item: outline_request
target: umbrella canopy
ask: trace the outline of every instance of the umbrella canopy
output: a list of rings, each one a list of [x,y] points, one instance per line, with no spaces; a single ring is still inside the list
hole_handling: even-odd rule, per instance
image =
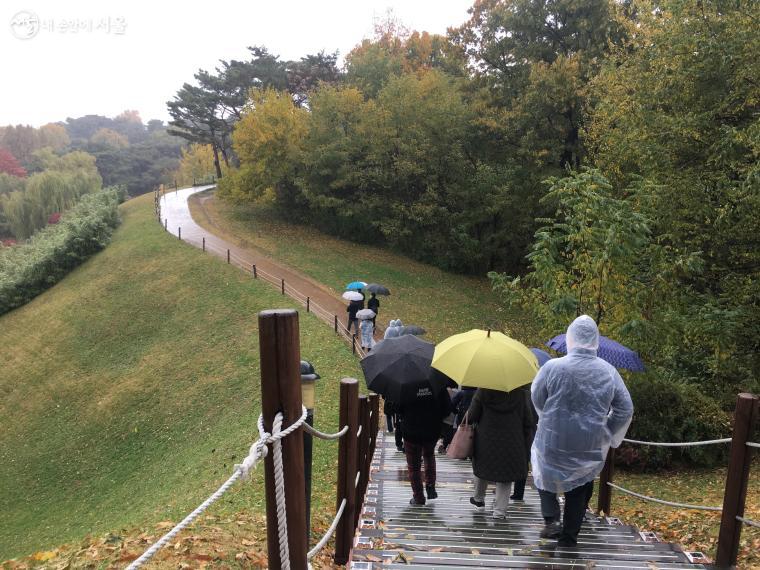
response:
[[[359,293],[355,291],[347,291],[342,294],[342,298],[343,298],[350,301],[359,301],[363,300],[363,296]]]
[[[430,365],[433,356],[434,346],[411,335],[387,339],[376,345],[370,354],[363,358],[360,363],[364,372],[366,384],[369,389],[382,395],[386,399],[398,404],[410,403],[418,399],[434,396],[447,386],[447,380],[444,375],[433,374]]]
[[[399,332],[399,336],[406,335],[424,335],[427,331],[422,327],[414,325],[408,325],[406,326],[401,326]]]
[[[374,283],[370,284],[366,285],[366,289],[371,293],[375,293],[377,295],[390,296],[390,290],[384,286]]]
[[[479,387],[508,392],[533,381],[538,369],[538,363],[535,355],[523,344],[501,333],[475,329],[468,332],[451,336],[436,346],[432,366],[463,386]]]
[[[636,372],[640,372],[645,371],[645,366],[636,352],[613,340],[607,337],[599,335],[599,347],[597,353],[598,357],[603,359],[617,368],[625,369]],[[561,353],[567,353],[566,334],[560,334],[548,341],[545,345]]]
[[[367,287],[367,283],[362,281],[354,281],[346,285],[346,289],[349,290],[359,290],[363,289]]]
[[[364,320],[373,319],[376,315],[374,311],[365,308],[360,310],[356,313],[357,318]]]
[[[537,348],[530,348],[530,351],[537,357],[539,367],[543,366],[547,361],[552,359],[552,356],[544,350]]]

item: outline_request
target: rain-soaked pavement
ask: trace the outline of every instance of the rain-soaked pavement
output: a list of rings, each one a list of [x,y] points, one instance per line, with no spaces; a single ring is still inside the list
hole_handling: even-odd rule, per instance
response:
[[[380,433],[372,466],[372,473],[349,568],[370,570],[443,568],[453,570],[469,568],[595,569],[694,569],[706,566],[691,563],[678,546],[661,542],[651,542],[634,527],[622,525],[615,519],[609,520],[589,515],[582,528],[577,548],[556,548],[556,541],[540,539],[539,534],[543,526],[537,492],[528,480],[524,502],[510,502],[506,520],[494,520],[489,511],[476,511],[469,502],[473,486],[471,462],[450,459],[440,455],[436,456],[439,498],[422,506],[410,507],[411,489],[407,481],[405,456],[396,450],[393,435]],[[487,509],[492,504],[493,488],[486,499]]]
[[[340,298],[340,293],[324,284],[315,281],[294,268],[269,257],[253,247],[241,247],[216,235],[196,223],[190,212],[188,201],[191,196],[214,187],[213,185],[207,185],[168,191],[161,197],[161,219],[167,230],[184,241],[224,259],[248,272],[253,274],[253,265],[256,264],[258,278],[266,280],[278,288],[284,278],[286,293],[304,305],[308,296],[310,310],[328,324],[333,325],[336,314],[341,325],[345,325],[346,315],[346,302]],[[381,336],[383,329],[378,321],[377,333]]]

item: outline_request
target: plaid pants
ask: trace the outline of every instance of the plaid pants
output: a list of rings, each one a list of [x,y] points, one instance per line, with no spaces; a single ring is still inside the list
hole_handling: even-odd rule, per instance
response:
[[[430,486],[435,485],[436,481],[435,441],[431,442],[419,443],[404,440],[404,447],[407,463],[410,482],[415,500],[419,502],[425,502],[425,497],[422,479],[422,463],[424,459],[425,485]]]

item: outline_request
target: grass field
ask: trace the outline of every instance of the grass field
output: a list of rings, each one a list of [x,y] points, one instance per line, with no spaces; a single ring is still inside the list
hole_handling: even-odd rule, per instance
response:
[[[517,312],[508,311],[503,308],[485,276],[475,277],[451,274],[384,249],[335,238],[310,228],[277,220],[265,206],[234,206],[216,199],[206,201],[204,208],[210,219],[201,214],[197,199],[191,199],[191,211],[195,220],[218,235],[220,227],[225,238],[244,247],[255,247],[266,255],[300,270],[317,281],[332,288],[338,296],[347,282],[358,280],[383,284],[391,290],[391,297],[381,297],[380,320],[385,326],[391,318],[400,318],[404,323],[423,326],[428,332],[425,338],[436,343],[453,334],[476,328],[491,328],[504,331],[530,345],[541,341],[529,319]]]
[[[257,435],[255,424],[259,410],[259,363],[256,313],[264,309],[295,306],[267,285],[165,234],[152,215],[152,196],[146,195],[121,206],[123,222],[107,249],[95,256],[57,285],[27,305],[0,318],[0,418],[0,560],[87,539],[96,544],[107,533],[138,535],[163,520],[178,520],[201,502],[229,476]],[[318,384],[317,426],[327,430],[337,427],[337,379],[361,374],[348,348],[323,324],[311,316],[301,316],[301,351],[324,377]],[[261,535],[262,471],[258,470],[252,484],[239,485],[213,508],[213,517],[246,517],[236,530],[250,529],[249,536]],[[315,519],[329,520],[334,509],[336,444],[315,442]]]

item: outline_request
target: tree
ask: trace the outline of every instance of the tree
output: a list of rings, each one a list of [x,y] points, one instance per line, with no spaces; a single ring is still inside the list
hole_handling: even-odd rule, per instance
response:
[[[98,147],[117,149],[124,149],[129,147],[129,141],[127,137],[113,130],[105,128],[101,128],[93,134],[89,141],[91,145]]]
[[[214,159],[212,149],[210,145],[192,144],[188,147],[180,149],[182,154],[177,170],[174,172],[173,177],[179,185],[189,185],[193,183],[197,180],[201,180],[209,177],[214,174]]]
[[[0,173],[6,174],[20,178],[24,178],[26,176],[27,172],[19,163],[15,156],[6,148],[0,147]]]
[[[49,123],[39,128],[41,143],[41,147],[50,147],[56,152],[60,152],[67,148],[70,143],[70,139],[64,126],[58,123]]]

